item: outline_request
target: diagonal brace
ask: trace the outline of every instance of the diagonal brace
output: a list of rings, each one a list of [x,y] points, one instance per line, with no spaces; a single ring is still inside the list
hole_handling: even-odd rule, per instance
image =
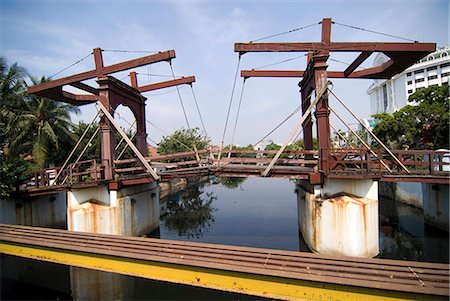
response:
[[[97,103],[104,114],[114,126],[119,133],[129,146],[138,158],[147,171],[148,172],[150,173],[155,180],[160,180],[160,176],[156,173],[150,165],[145,159],[144,157],[121,128],[117,122],[105,107],[100,101],[97,101]]]
[[[330,83],[329,80],[324,86],[320,92],[313,101],[303,115],[301,119],[297,124],[295,128],[290,134],[288,138],[283,144],[274,157],[267,167],[261,174],[264,177],[266,177],[280,156],[281,154],[285,149],[288,144],[293,138],[294,136],[308,117],[314,107],[321,98],[323,95],[327,90]]]

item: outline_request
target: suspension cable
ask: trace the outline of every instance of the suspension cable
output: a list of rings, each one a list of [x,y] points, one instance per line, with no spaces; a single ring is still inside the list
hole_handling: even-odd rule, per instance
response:
[[[190,125],[188,119],[183,102],[179,89],[178,84],[176,87],[177,94],[178,92],[178,97],[180,101],[180,102],[183,112],[187,126],[188,130],[190,130]],[[172,75],[174,79],[176,79],[172,65],[172,61],[170,59],[169,63]]]
[[[246,81],[246,80],[244,77],[241,90],[240,97],[238,105],[237,113],[234,125],[231,142],[230,146],[230,150],[231,150],[233,145],[236,131],[238,121],[240,113],[241,105],[243,97],[244,90]],[[231,154],[230,152],[229,155]]]
[[[79,161],[90,146],[90,145],[95,137],[98,133],[100,129],[100,125],[98,126],[97,126],[96,130],[91,136],[89,140],[73,164],[74,167]],[[70,175],[66,175],[66,176],[61,183],[62,186],[68,178],[69,176]]]
[[[237,79],[239,71],[240,64],[241,60],[241,56],[239,53],[238,60],[235,75],[232,88],[229,104],[227,112],[225,124],[223,133],[222,138],[221,145],[218,157],[219,161],[220,161],[221,154],[224,144],[225,137],[228,124],[229,118],[230,113],[234,95]]]
[[[202,116],[201,112],[199,108],[196,95],[194,91],[192,83],[190,85],[192,94],[199,116],[202,126],[203,130],[205,135],[207,135],[207,133]]]
[[[301,106],[298,106],[293,112],[282,121],[273,129],[267,134],[257,142],[253,144],[254,146],[258,144],[264,140],[274,132],[281,126],[297,113],[300,111]]]
[[[331,106],[329,106],[330,111],[335,114],[338,118],[350,131],[363,145],[366,148],[374,155],[389,172],[392,173],[392,171],[383,160],[378,157],[378,156],[370,147],[350,126],[346,124],[342,117],[335,111],[333,110]]]
[[[402,37],[390,34],[380,32],[372,30],[366,29],[359,27],[336,22],[333,21],[333,24],[339,25],[341,26],[359,30],[376,34],[392,37],[399,39],[416,43],[418,43],[418,41],[407,38]]]
[[[54,180],[53,185],[56,185],[58,177],[59,177],[62,172],[73,155],[90,128],[100,113],[100,111],[97,111],[97,113],[90,123],[86,128],[82,135],[74,147],[69,155],[66,159],[64,163],[59,171],[56,176]]]
[[[301,27],[292,29],[287,31],[282,32],[263,37],[250,41],[250,43],[267,39],[278,36],[294,32],[301,30],[318,25],[322,22],[318,22],[320,23],[315,23]]]
[[[80,59],[72,64],[57,72],[49,77],[49,79],[51,79],[55,76],[59,74],[76,65],[80,63],[92,55],[93,55],[93,52],[91,52],[91,53]]]

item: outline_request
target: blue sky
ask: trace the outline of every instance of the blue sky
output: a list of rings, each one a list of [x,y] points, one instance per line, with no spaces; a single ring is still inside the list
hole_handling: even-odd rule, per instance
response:
[[[449,0],[405,1],[193,1],[41,1],[0,0],[1,55],[6,57],[10,63],[17,62],[35,76],[50,76],[92,52],[92,48],[152,51],[175,49],[177,56],[173,61],[175,75],[195,75],[197,79],[194,88],[208,133],[215,144],[219,144],[221,140],[237,62],[237,55],[233,50],[234,42],[245,42],[269,35],[320,22],[324,17],[331,17],[334,21],[400,36],[423,42],[435,42],[441,47],[449,44]],[[299,91],[297,79],[272,79],[252,78],[247,80],[234,143],[245,145],[256,142],[273,128],[299,105]],[[147,98],[146,118],[168,133],[186,125],[176,90],[169,89],[144,94]],[[334,90],[361,117],[368,117],[370,113],[369,97],[366,92],[371,80],[334,80]],[[368,33],[335,25],[332,29],[332,41],[402,41],[397,39]],[[299,56],[294,53],[249,53],[242,56],[241,69],[250,69]],[[144,74],[171,75],[168,63],[159,63],[151,66],[137,69],[139,83],[145,84],[169,79]],[[267,40],[272,41],[318,41],[320,37],[320,25]],[[180,91],[191,126],[201,126],[189,86],[183,86]],[[103,52],[105,65],[145,55],[141,53]],[[225,143],[230,143],[242,81],[238,80]],[[283,142],[301,115],[299,114],[270,137],[276,142]],[[266,69],[304,69],[307,60],[303,57]],[[93,68],[93,57],[89,58],[57,76],[65,76]],[[72,120],[89,122],[96,112],[94,106],[87,106]],[[159,141],[164,133],[147,124],[147,131],[151,139]],[[357,54],[341,55],[331,57],[342,62],[351,62]],[[329,70],[344,70],[346,65],[331,60]],[[114,76],[129,83],[128,73],[121,73]],[[131,113],[122,108],[120,112],[128,121],[132,119]],[[369,68],[374,60],[371,56],[363,65]],[[352,123],[356,123],[343,110],[338,109]],[[344,127],[333,119],[334,128]],[[332,100],[332,106],[339,107]]]

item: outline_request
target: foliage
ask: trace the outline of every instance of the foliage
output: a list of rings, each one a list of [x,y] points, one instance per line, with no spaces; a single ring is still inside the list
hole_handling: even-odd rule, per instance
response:
[[[213,201],[218,198],[212,194],[207,194],[203,196],[199,186],[190,186],[178,194],[180,198],[172,197],[167,204],[167,214],[164,218],[164,221],[168,229],[177,231],[178,235],[187,237],[188,238],[200,238],[209,228],[214,221],[214,217],[213,212],[217,210],[212,205]]]
[[[221,180],[221,184],[225,187],[229,189],[233,189],[233,190],[239,187],[241,187],[242,183],[248,178],[242,177],[222,177]]]
[[[372,116],[379,120],[373,131],[382,141],[388,144],[391,148],[404,149],[430,149],[449,148],[449,116],[450,108],[449,87],[448,83],[441,86],[432,86],[428,88],[417,91],[409,97],[408,101],[413,105],[408,105],[393,114],[383,113]]]
[[[182,128],[182,129],[176,131],[172,134],[163,138],[162,140],[158,145],[158,154],[169,154],[173,153],[182,152],[192,151],[194,143],[198,150],[205,149],[210,143],[210,139],[206,136],[201,136],[199,128],[186,129]]]
[[[74,126],[71,120],[70,113],[78,113],[79,109],[73,105],[68,104],[33,95],[28,95],[27,99],[23,103],[21,112],[15,119],[16,126],[20,129],[20,133],[11,141],[11,151],[18,154],[24,151],[23,147],[30,146],[33,159],[40,167],[45,167],[48,163],[49,153],[52,147],[58,152],[60,149],[61,136],[67,140],[75,141],[76,137],[72,130]],[[48,81],[44,76],[39,81],[31,76],[32,83],[36,85]]]

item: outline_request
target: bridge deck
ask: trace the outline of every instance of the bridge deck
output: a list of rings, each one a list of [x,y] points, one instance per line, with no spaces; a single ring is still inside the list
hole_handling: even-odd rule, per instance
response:
[[[155,239],[94,234],[42,228],[6,225],[2,224],[0,228],[0,253],[135,276],[247,294],[290,300],[308,299],[315,300],[447,300],[449,293],[449,265],[432,263],[374,259],[332,257],[308,253],[175,241]]]

